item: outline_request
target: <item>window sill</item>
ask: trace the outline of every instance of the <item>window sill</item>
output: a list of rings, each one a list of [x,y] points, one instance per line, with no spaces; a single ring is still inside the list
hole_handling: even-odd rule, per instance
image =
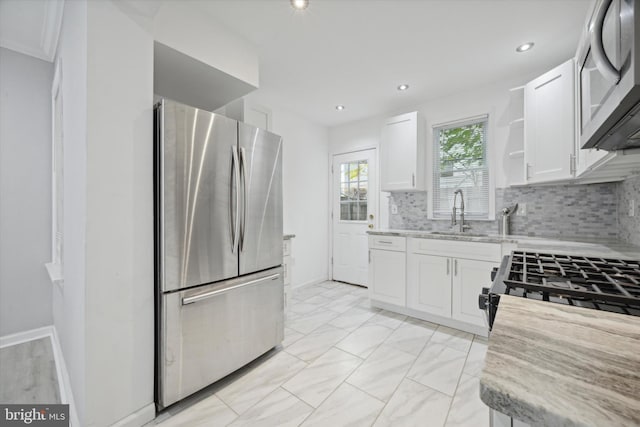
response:
[[[62,265],[58,264],[52,262],[50,263],[45,263],[45,267],[52,283],[62,287],[63,278],[62,271]]]
[[[468,222],[492,222],[496,221],[496,217],[490,218],[481,218],[483,219],[475,218],[469,218],[465,217],[465,223]],[[438,218],[428,217],[427,219],[435,221],[451,221],[451,217],[445,218]],[[457,216],[456,219],[459,220],[459,216]]]

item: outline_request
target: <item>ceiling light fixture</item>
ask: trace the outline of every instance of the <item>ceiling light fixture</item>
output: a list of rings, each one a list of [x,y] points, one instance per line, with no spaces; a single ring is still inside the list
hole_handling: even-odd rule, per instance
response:
[[[309,4],[309,0],[291,0],[291,4],[294,9],[299,10],[303,10],[307,8]]]
[[[343,105],[337,105],[335,108],[336,110],[341,111],[345,109],[345,106]]]
[[[521,45],[516,48],[516,52],[524,52],[529,50],[533,48],[534,44],[533,42],[528,42]]]
[[[397,89],[400,91],[406,91],[409,87],[409,85],[407,84],[402,84],[397,87]]]

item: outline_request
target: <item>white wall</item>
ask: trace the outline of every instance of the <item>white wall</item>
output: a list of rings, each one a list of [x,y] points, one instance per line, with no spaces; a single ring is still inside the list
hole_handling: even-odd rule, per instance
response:
[[[272,131],[283,137],[283,229],[285,234],[294,234],[292,256],[293,260],[292,273],[292,288],[328,280],[328,251],[329,239],[328,216],[329,212],[328,197],[328,131],[326,127],[318,125],[300,116],[269,104],[265,99],[257,103],[269,106],[272,111]],[[254,98],[251,94],[248,98],[250,103]]]
[[[86,127],[87,87],[86,71],[87,49],[86,26],[86,2],[72,1],[65,3],[62,27],[56,58],[61,61],[62,71],[62,79],[61,83],[64,156],[64,230],[63,234],[64,256],[64,279],[63,288],[54,287],[53,304],[53,317],[69,375],[77,412],[81,422],[85,417],[85,276],[86,200]]]
[[[171,1],[165,1],[154,19],[154,36],[155,40],[207,64],[243,81],[255,87],[259,87],[259,66],[257,52],[254,46],[244,39],[234,34],[219,23],[192,7],[184,7],[185,2]]]
[[[531,75],[517,79],[496,83],[468,91],[429,101],[416,106],[377,117],[373,117],[329,129],[329,151],[331,155],[375,147],[379,148],[381,130],[383,121],[388,117],[412,111],[419,111],[425,119],[425,133],[427,144],[427,158],[422,166],[426,168],[431,159],[431,151],[434,125],[484,114],[490,114],[489,133],[489,148],[490,152],[489,165],[496,188],[508,187],[508,169],[510,162],[508,153],[515,150],[510,134],[509,122],[513,119],[514,106],[511,100],[509,89],[523,84],[535,77]],[[378,226],[384,228],[388,227],[388,193],[380,193],[380,222]],[[427,179],[432,177],[427,173]]]
[[[393,112],[383,116],[375,117],[331,128],[329,132],[329,145],[330,155],[352,151],[372,146],[378,146],[382,123],[385,118],[411,111],[419,111],[425,119],[427,144],[430,150],[433,135],[432,127],[437,124],[484,114],[490,114],[489,140],[491,155],[491,169],[494,173],[496,187],[503,187],[507,185],[506,156],[509,151],[509,122],[512,118],[512,110],[509,89],[521,85],[536,76],[523,76],[522,78],[509,81],[500,82],[473,90],[429,101],[413,107]]]
[[[86,326],[86,426],[101,426],[110,425],[141,409],[153,418],[154,332],[153,201],[153,115],[153,40],[150,20],[133,19],[110,1],[88,1],[87,130]]]
[[[0,47],[0,280],[0,336],[28,330],[52,324],[52,285],[45,270],[44,263],[51,261],[51,86],[53,70],[53,64]]]

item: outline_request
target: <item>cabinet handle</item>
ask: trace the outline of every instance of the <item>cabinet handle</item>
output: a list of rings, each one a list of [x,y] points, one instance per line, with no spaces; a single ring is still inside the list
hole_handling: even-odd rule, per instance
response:
[[[526,177],[526,180],[529,180],[530,178],[530,170],[531,166],[530,163],[526,163],[526,169],[525,173]]]
[[[576,171],[576,156],[572,154],[569,155],[570,159],[570,175],[575,175]]]
[[[412,173],[412,187],[415,187],[415,175],[416,174]]]
[[[449,275],[450,273],[450,259],[447,258],[447,265],[446,269],[447,267],[446,274]]]
[[[377,243],[384,244],[393,244],[393,242],[391,241],[378,240]]]
[[[458,272],[458,266],[457,268],[458,264],[457,260],[458,259],[454,260],[454,275],[457,276]]]
[[[371,264],[371,250],[369,250],[368,253],[368,263]]]

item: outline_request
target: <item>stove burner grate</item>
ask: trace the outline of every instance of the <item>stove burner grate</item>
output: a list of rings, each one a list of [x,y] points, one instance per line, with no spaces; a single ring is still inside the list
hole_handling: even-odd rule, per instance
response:
[[[640,262],[591,257],[548,254],[522,251],[514,251],[511,256],[504,282],[509,292],[523,288],[525,297],[528,291],[542,294],[543,301],[552,298],[565,298],[569,304],[584,305],[585,301],[595,304],[611,304],[625,306],[640,307]]]

